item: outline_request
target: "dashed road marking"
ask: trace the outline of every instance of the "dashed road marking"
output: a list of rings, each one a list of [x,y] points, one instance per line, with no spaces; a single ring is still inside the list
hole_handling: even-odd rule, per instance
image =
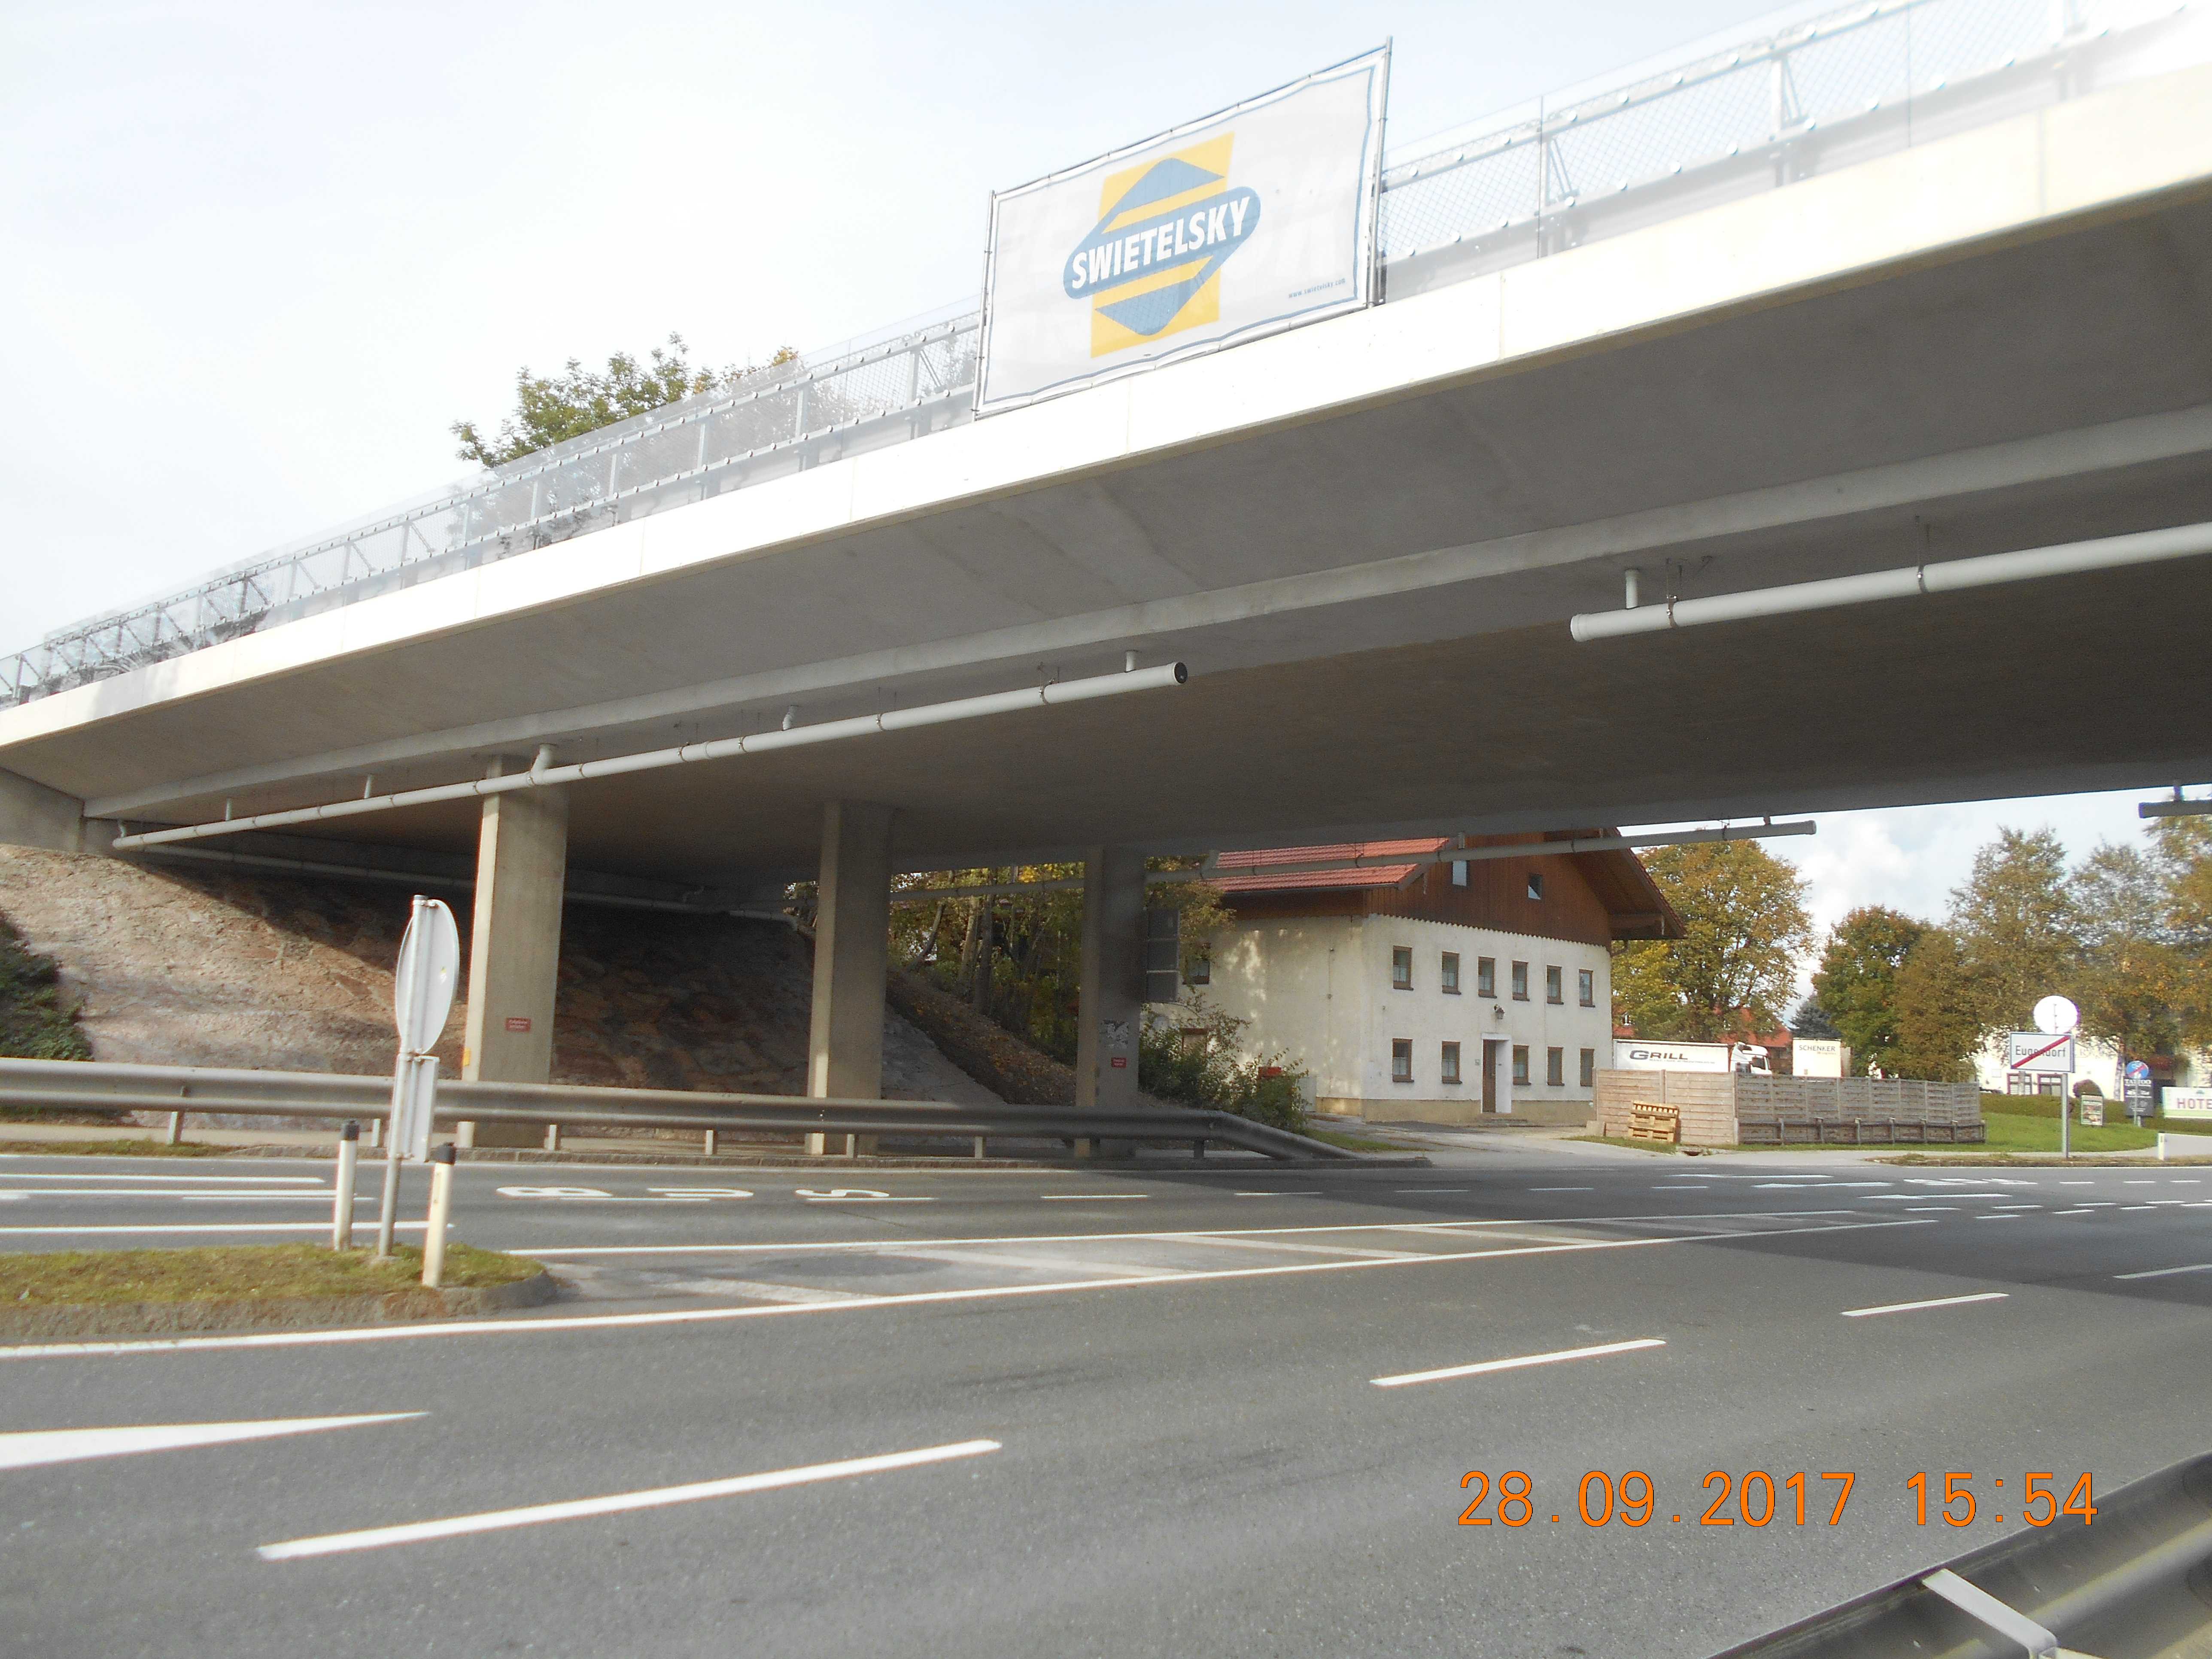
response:
[[[1622,1342],[1494,1360],[1370,1379],[1372,1386],[1392,1388],[1599,1357],[1667,1346],[1661,1339],[1639,1339]]]
[[[1857,1318],[1968,1304],[2009,1298],[2010,1292],[1984,1292],[1892,1304],[1886,1304],[1841,1311],[1840,1317]]]

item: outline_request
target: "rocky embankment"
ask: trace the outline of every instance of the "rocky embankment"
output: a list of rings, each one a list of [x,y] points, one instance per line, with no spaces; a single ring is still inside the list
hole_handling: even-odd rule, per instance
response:
[[[239,875],[0,846],[0,911],[32,951],[55,960],[94,1060],[356,1073],[386,1073],[394,1063],[392,974],[409,908],[406,889],[388,884]],[[564,915],[553,1081],[616,1086],[803,1094],[812,974],[810,942],[780,923],[570,904]],[[985,1103],[996,1098],[895,1007],[885,1018],[885,1096]],[[459,1001],[437,1049],[447,1070],[458,1070],[465,1006]],[[465,938],[471,922],[465,894],[447,893]]]

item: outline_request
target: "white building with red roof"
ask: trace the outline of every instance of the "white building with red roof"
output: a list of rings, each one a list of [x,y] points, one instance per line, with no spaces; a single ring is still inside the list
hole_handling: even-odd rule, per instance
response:
[[[1536,849],[1565,836],[1435,838],[1220,854],[1218,864],[1255,871],[1217,878],[1233,922],[1186,945],[1185,982],[1218,1008],[1247,1023],[1239,1040],[1254,1054],[1282,1054],[1310,1072],[1317,1109],[1374,1119],[1461,1124],[1492,1115],[1559,1123],[1587,1120],[1596,1069],[1610,1063],[1610,946],[1614,939],[1680,937],[1681,925],[1632,852],[1545,854]],[[1454,860],[1452,852],[1524,845],[1530,852]]]

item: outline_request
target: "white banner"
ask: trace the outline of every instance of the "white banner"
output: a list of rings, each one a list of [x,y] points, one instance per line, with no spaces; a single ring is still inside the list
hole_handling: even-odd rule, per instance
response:
[[[977,413],[994,413],[1370,303],[1389,53],[1386,46],[1161,137],[993,198]]]
[[[2212,1118],[2212,1090],[2168,1086],[2164,1091],[2163,1115],[2171,1117]]]

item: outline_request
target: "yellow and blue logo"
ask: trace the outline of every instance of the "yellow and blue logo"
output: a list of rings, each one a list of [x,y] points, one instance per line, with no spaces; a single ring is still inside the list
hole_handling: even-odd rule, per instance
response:
[[[1100,220],[1069,257],[1064,270],[1064,289],[1071,299],[1091,298],[1091,355],[1093,358],[1219,319],[1219,268],[1255,233],[1261,215],[1257,192],[1227,184],[1233,131],[1143,166],[1108,176],[1102,185]]]

